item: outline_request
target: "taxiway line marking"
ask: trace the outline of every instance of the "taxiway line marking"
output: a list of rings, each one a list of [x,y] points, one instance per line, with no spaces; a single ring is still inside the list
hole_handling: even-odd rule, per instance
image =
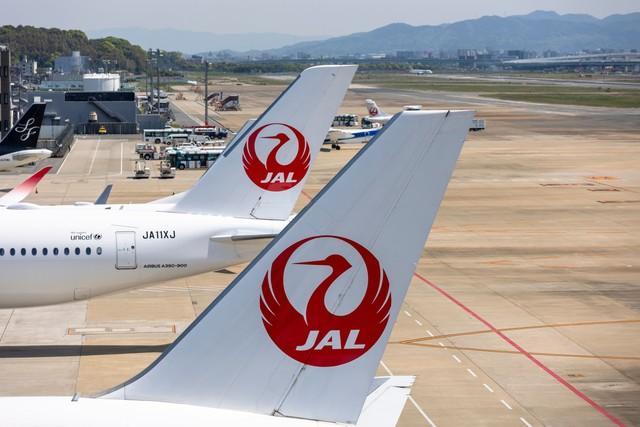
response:
[[[467,368],[467,370],[469,373],[470,374],[475,378],[477,378],[477,374],[472,370],[473,369]]]
[[[309,200],[312,200],[312,197],[304,190],[302,190],[302,194]]]
[[[500,400],[500,401],[507,409],[512,410],[513,408],[503,399]]]
[[[56,175],[58,175],[62,169],[65,164],[67,160],[70,156],[77,143],[77,141],[75,141],[72,145],[68,153],[65,155],[62,163],[56,172]]]
[[[98,138],[96,142],[96,145],[93,154],[89,169],[86,175],[91,175],[92,170],[95,162],[99,146],[100,146],[100,139]]]
[[[415,400],[410,394],[408,398],[418,411],[423,417],[431,427],[436,427],[436,425],[426,413]],[[384,370],[391,376],[393,376],[393,374],[389,367],[385,364],[383,360],[381,360],[380,363]]]
[[[434,336],[429,329],[428,331],[427,329],[427,333],[428,333],[430,337],[434,337]]]
[[[414,319],[417,325],[418,324],[420,326],[424,325],[421,323],[423,322],[418,321],[420,320]]]
[[[488,384],[484,383],[483,384],[483,385],[487,391],[491,392],[489,393],[494,393],[494,391]]]
[[[461,363],[461,359],[459,359],[456,355],[452,355],[452,357],[457,363]]]
[[[533,351],[529,354],[536,356],[562,357],[571,358],[594,359],[628,360],[640,361],[640,356],[629,356],[607,355],[592,355],[557,353],[537,352]],[[511,354],[522,354],[518,351],[514,350],[503,350],[482,348],[454,346],[449,346],[450,349],[464,351],[475,351],[488,353]],[[404,341],[398,342],[390,342],[390,344],[400,344],[416,346],[420,347],[437,348],[437,345],[418,342]]]
[[[434,283],[417,273],[413,274],[424,283],[428,285],[462,309],[490,329],[507,343],[513,347],[525,356],[537,366],[551,376],[562,385],[591,406],[607,418],[614,424],[620,427],[626,426],[622,422],[597,403],[590,398],[544,364],[518,344],[499,330],[492,324],[460,301]]]
[[[503,332],[516,331],[551,328],[572,327],[597,325],[621,324],[640,323],[640,319],[624,319],[622,320],[614,320],[594,321],[563,323],[549,324],[528,326],[504,328],[498,329]],[[459,332],[460,333],[445,334],[435,337],[441,339],[454,337],[478,335],[492,333],[492,330],[479,330],[481,331]],[[430,338],[424,337],[420,338],[402,341],[402,343],[416,342],[428,340]],[[429,336],[434,338],[433,334]]]
[[[411,317],[413,316],[409,313],[409,312],[405,310],[404,313],[406,316]]]
[[[525,418],[521,417],[519,418],[522,423],[526,426],[529,427],[533,427]]]

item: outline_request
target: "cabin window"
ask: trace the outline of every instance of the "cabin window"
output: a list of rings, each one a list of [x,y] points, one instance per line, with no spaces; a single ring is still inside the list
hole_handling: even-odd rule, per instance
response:
[[[36,256],[37,254],[37,250],[36,248],[32,248],[31,252],[32,256]]]
[[[80,255],[81,251],[79,247],[76,247],[75,249],[75,253],[76,255]]]
[[[86,255],[91,255],[91,249],[92,248],[88,247],[86,249]]]
[[[97,255],[101,255],[102,253],[102,249],[101,247],[97,247],[96,251]]]
[[[25,256],[26,254],[27,253],[25,248],[22,248],[20,252],[22,256]]]
[[[59,252],[59,251],[57,247],[53,249],[53,252],[54,256],[58,256]]]
[[[64,248],[64,255],[68,256],[70,253],[70,252],[69,248]]]
[[[49,254],[49,249],[45,248],[42,248],[42,255],[47,256],[48,252]]]
[[[10,254],[11,256],[15,256],[16,252],[17,251],[13,248],[10,249]]]
[[[0,248],[0,256],[4,256],[5,252],[4,248]]]

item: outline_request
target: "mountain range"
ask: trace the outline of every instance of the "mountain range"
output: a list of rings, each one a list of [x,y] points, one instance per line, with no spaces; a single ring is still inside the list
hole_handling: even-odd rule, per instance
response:
[[[540,51],[551,50],[562,52],[573,52],[585,49],[608,48],[629,49],[640,48],[640,13],[613,15],[601,19],[585,14],[568,14],[562,15],[549,11],[536,11],[529,14],[505,17],[489,16],[440,25],[414,26],[402,23],[395,23],[370,31],[316,41],[298,43],[269,51],[273,55],[294,55],[300,51],[313,56],[333,56],[372,53],[390,53],[402,50],[420,51],[431,50],[482,49],[520,49]]]
[[[225,34],[172,29],[116,28],[89,30],[85,33],[91,38],[102,38],[111,36],[125,39],[146,49],[153,49],[158,48],[169,51],[177,51],[185,53],[191,53],[227,50],[238,51],[261,50],[271,49],[306,41],[318,41],[322,37],[314,36],[302,36],[278,33],[253,33]]]

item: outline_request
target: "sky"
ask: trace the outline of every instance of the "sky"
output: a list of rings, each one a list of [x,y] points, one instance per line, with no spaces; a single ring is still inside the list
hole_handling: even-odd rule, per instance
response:
[[[41,26],[83,30],[128,27],[155,28],[170,28],[217,33],[245,33],[270,32],[308,36],[335,36],[370,30],[394,22],[404,22],[414,25],[437,24],[475,18],[485,15],[495,15],[504,16],[528,13],[535,10],[553,10],[559,13],[587,13],[597,17],[640,11],[640,3],[636,0],[454,0],[441,1],[419,0],[182,0],[111,0],[100,2],[89,2],[85,0],[27,0],[28,7],[21,7],[16,0],[0,0],[0,24]]]

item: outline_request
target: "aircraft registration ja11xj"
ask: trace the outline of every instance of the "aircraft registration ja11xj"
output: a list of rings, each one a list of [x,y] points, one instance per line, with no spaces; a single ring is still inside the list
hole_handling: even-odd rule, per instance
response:
[[[0,397],[0,421],[9,426],[103,427],[230,426],[395,426],[409,394],[414,377],[374,377],[453,170],[473,115],[465,111],[401,112],[370,142],[202,313],[153,364],[132,379],[96,397]]]
[[[220,269],[250,260],[288,223],[309,171],[356,70],[356,66],[319,66],[306,69],[262,115],[235,138],[217,161],[191,189],[181,194],[146,204],[117,205],[41,206],[25,203],[10,205],[0,211],[0,308],[43,305],[74,301],[124,289]]]

